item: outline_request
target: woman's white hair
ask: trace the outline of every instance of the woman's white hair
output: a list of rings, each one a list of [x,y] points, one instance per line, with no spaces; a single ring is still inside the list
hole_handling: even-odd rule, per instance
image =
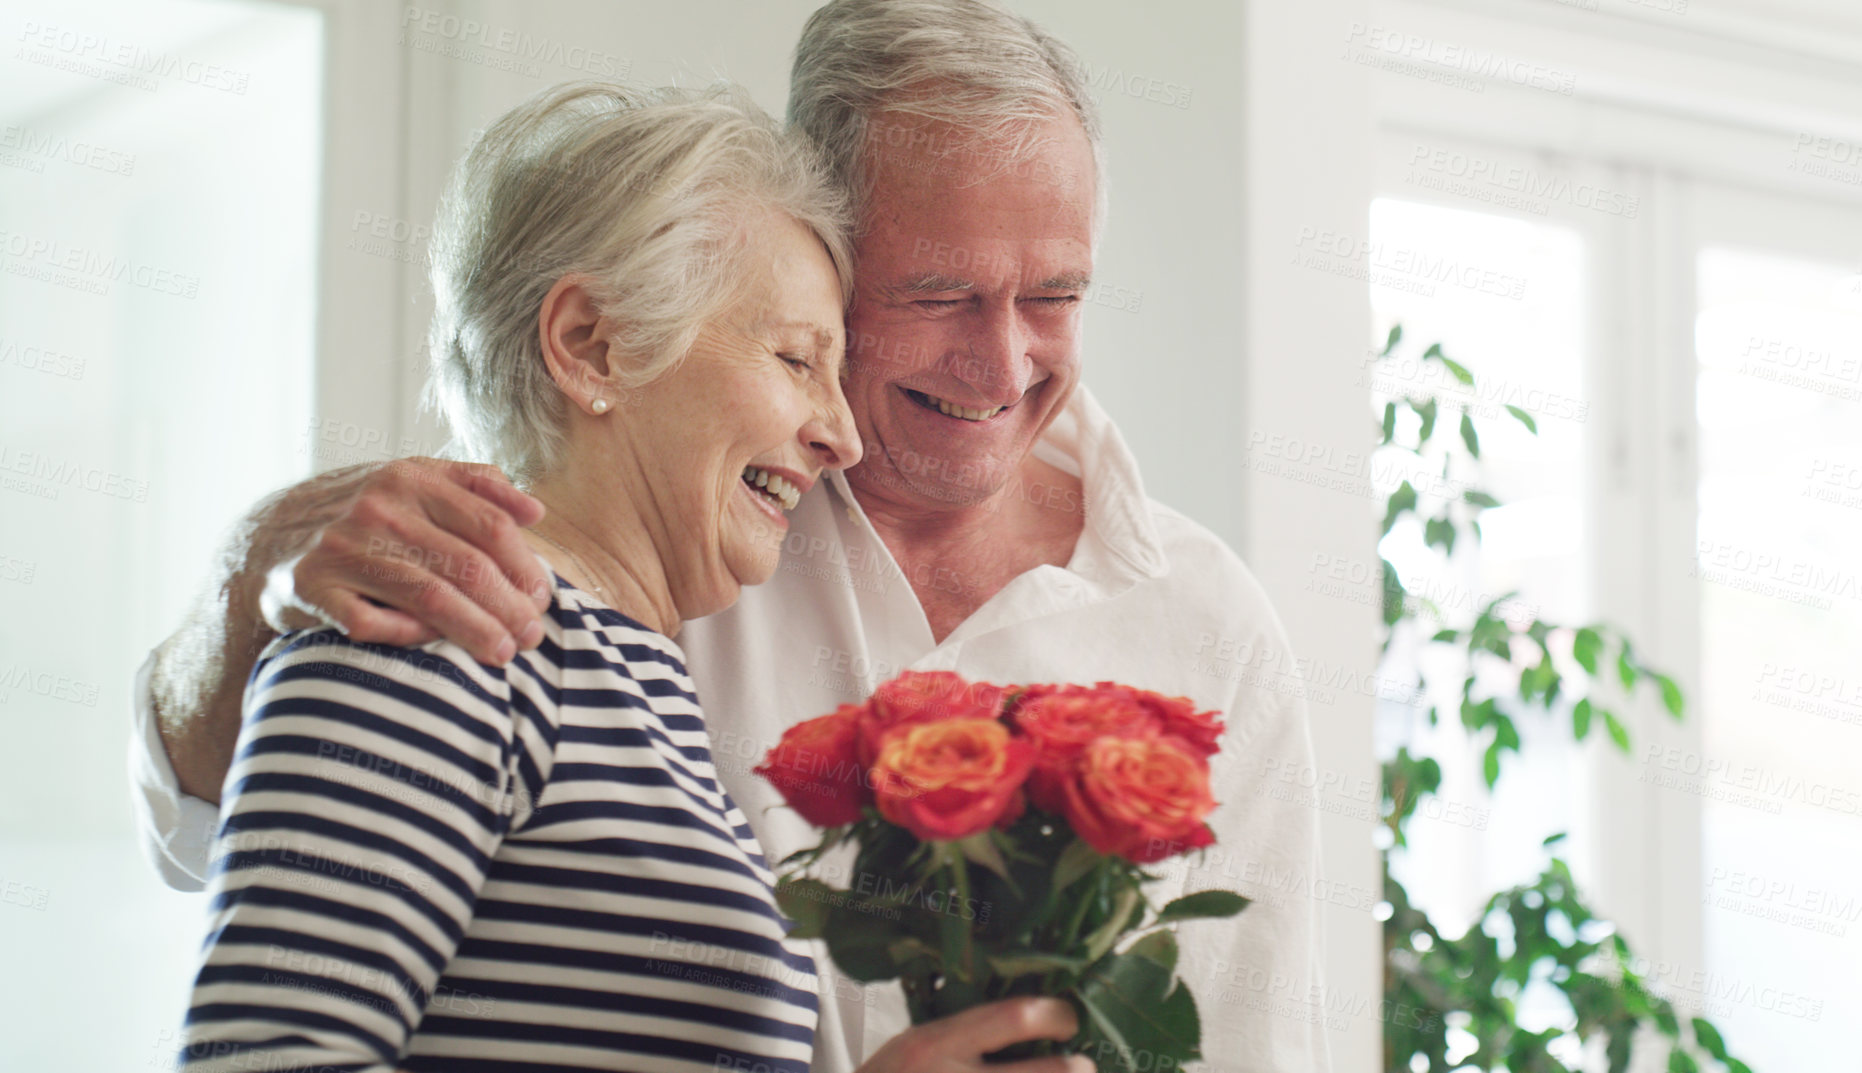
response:
[[[873,117],[883,112],[947,123],[965,133],[966,144],[942,147],[949,152],[970,152],[981,142],[1008,168],[1038,150],[1033,124],[1070,114],[1081,121],[1095,160],[1094,234],[1103,222],[1106,188],[1100,121],[1082,66],[1072,50],[1031,21],[986,0],[835,0],[814,12],[803,29],[793,63],[788,109],[788,123],[819,146],[830,168],[854,201],[856,225],[863,225],[865,203],[872,191],[871,154],[877,146]]]
[[[538,318],[545,294],[566,274],[587,274],[598,307],[621,327],[609,342],[618,359],[611,371],[621,386],[640,386],[665,372],[688,352],[703,325],[736,303],[746,274],[736,267],[750,229],[768,211],[785,214],[812,230],[828,249],[847,301],[852,280],[846,199],[809,145],[782,130],[741,91],[725,85],[702,91],[641,88],[606,82],[576,82],[550,88],[504,115],[480,135],[456,167],[438,213],[430,244],[435,310],[429,333],[429,395],[445,413],[466,457],[497,464],[516,480],[529,481],[559,462],[567,410],[563,394],[543,363]]]

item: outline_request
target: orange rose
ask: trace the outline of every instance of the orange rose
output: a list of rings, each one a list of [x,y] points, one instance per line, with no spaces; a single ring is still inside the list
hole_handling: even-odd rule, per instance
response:
[[[1033,763],[1034,749],[1027,741],[1012,736],[1007,727],[995,718],[961,718],[905,725],[887,734],[872,772],[878,809],[886,819],[905,828],[923,841],[947,841],[961,839],[1018,818],[1024,808],[1021,787]]]
[[[1062,783],[1063,814],[1075,832],[1098,851],[1144,864],[1212,843],[1214,837],[1203,819],[1215,808],[1206,761],[1190,746],[1171,735],[1101,737],[1084,748],[1073,776]]]
[[[924,672],[908,671],[879,686],[867,703],[860,722],[860,750],[862,762],[870,766],[876,758],[887,734],[896,728],[919,723],[961,718],[996,718],[1000,713],[1005,691],[1000,687],[985,683],[972,683],[949,671]]]
[[[1161,719],[1134,699],[1130,690],[1103,683],[1097,687],[1031,685],[1018,696],[1010,721],[1037,747],[1036,765],[1029,782],[1029,793],[1034,805],[1047,811],[1060,812],[1064,808],[1059,784],[1071,775],[1078,757],[1089,743],[1100,736],[1141,734],[1161,728]]]
[[[857,750],[858,724],[863,707],[844,703],[834,712],[790,727],[754,772],[775,785],[787,803],[812,825],[825,828],[841,826],[859,819],[865,806],[873,800]]]

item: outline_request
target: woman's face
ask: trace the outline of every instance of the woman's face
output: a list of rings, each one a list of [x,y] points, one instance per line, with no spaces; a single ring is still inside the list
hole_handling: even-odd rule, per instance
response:
[[[689,619],[719,611],[736,600],[741,586],[760,584],[773,576],[788,527],[786,513],[826,470],[858,462],[862,449],[839,381],[844,349],[843,310],[838,279],[829,255],[815,234],[786,215],[771,213],[748,227],[744,295],[731,309],[705,326],[689,354],[675,368],[641,389],[624,393],[616,427],[633,441],[632,457],[641,468],[641,482],[652,502],[637,505],[649,522],[679,616]]]

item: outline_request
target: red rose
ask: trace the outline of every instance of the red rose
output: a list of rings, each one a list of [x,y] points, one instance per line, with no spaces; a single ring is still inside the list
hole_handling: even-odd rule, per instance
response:
[[[1077,835],[1100,852],[1144,864],[1212,843],[1213,836],[1204,820],[1214,806],[1207,763],[1191,746],[1170,735],[1097,738],[1081,752],[1075,773],[1061,784],[1063,803],[1061,811]]]
[[[960,718],[998,718],[1005,693],[1001,687],[981,682],[973,683],[950,671],[923,672],[907,671],[880,686],[866,704],[860,723],[860,755],[863,763],[872,766],[886,735],[896,728],[913,724]]]
[[[861,818],[864,806],[874,801],[857,748],[859,719],[864,707],[844,703],[834,712],[791,726],[754,771],[777,787],[787,803],[812,825],[825,828],[845,825]]]
[[[1126,688],[1132,700],[1144,707],[1158,718],[1162,732],[1182,739],[1204,757],[1213,756],[1219,749],[1219,739],[1225,728],[1221,713],[1217,711],[1198,711],[1194,702],[1184,697],[1169,697],[1151,691]]]
[[[1161,727],[1161,719],[1134,699],[1131,690],[1102,683],[1096,687],[1039,685],[1026,688],[1017,698],[1010,718],[1015,727],[1037,747],[1036,765],[1029,783],[1029,794],[1036,806],[1052,813],[1063,810],[1059,784],[1071,775],[1079,755],[1092,740],[1107,735],[1121,736],[1148,733]]]
[[[1012,736],[1006,726],[995,718],[960,718],[903,725],[886,736],[872,771],[878,809],[886,819],[903,827],[922,840],[945,841],[961,839],[1018,818],[1024,808],[1021,787],[1034,761],[1034,748],[1026,741]]]

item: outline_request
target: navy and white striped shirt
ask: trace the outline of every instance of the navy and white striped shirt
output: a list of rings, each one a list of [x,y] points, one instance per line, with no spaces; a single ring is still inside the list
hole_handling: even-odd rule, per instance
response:
[[[677,644],[557,579],[545,642],[504,668],[483,666],[451,643],[400,649],[353,643],[329,629],[280,637],[254,668],[216,846],[210,935],[187,1017],[187,1070],[581,1070],[806,1073],[817,1015],[817,979],[803,943],[787,941],[768,869],[749,825],[716,780],[702,715]]]

